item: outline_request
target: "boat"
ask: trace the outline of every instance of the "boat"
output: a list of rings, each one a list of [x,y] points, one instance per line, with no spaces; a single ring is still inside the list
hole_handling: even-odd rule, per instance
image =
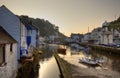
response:
[[[105,62],[103,59],[101,59],[89,58],[86,57],[84,58],[79,59],[79,62],[82,63],[88,64],[91,65],[98,65]]]
[[[78,60],[80,61],[78,62],[87,64],[92,65],[98,65],[99,64],[98,61],[94,60],[96,59],[83,58]]]
[[[95,60],[99,63],[104,63],[106,61],[102,59],[97,59]]]
[[[57,52],[61,54],[65,54],[66,56],[66,49],[62,48],[58,48],[57,51]]]

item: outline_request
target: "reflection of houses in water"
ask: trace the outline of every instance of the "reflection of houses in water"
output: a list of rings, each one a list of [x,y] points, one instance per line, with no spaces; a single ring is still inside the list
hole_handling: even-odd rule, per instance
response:
[[[120,74],[120,59],[116,59],[118,60],[114,60],[112,63],[112,69],[118,71]]]
[[[106,61],[103,63],[103,67],[107,67],[109,69],[114,69],[118,70],[120,68],[116,68],[119,66],[120,62],[120,60],[119,59],[115,59],[110,57],[103,56],[103,59]],[[119,62],[119,64],[115,64],[116,62],[114,61],[118,60]],[[114,67],[114,65],[115,65],[115,66]]]
[[[65,57],[66,55],[66,57],[71,56],[76,56],[74,55],[81,57],[83,57],[84,56],[83,51],[72,50],[71,48],[67,48],[66,53]]]
[[[86,65],[79,63],[78,60],[79,59],[86,57],[90,59],[96,58],[94,59],[97,60],[100,62],[100,66],[99,66],[94,69],[98,69],[96,68],[103,70],[105,69],[107,72],[107,70],[111,71],[120,72],[120,57],[112,55],[101,53],[103,52],[96,52],[92,50],[89,54],[87,54],[83,51],[81,51],[77,54],[76,52],[71,50],[69,46],[66,51],[66,55],[59,55],[59,56],[71,64],[84,67],[85,68],[89,68],[87,67],[86,66]]]
[[[86,49],[78,44],[73,43],[69,45],[71,46],[70,47],[71,51],[80,52],[80,51]]]
[[[110,69],[120,72],[120,57],[119,56],[106,54],[107,55],[103,54],[100,54],[96,52],[96,54],[94,51],[94,54],[92,54],[93,57],[100,58],[104,60],[103,64],[102,62],[102,67],[109,69]]]

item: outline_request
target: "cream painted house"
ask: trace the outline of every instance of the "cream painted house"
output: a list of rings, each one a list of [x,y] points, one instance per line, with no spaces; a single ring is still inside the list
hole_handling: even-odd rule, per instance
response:
[[[24,25],[22,21],[20,23],[21,28],[20,31],[21,32],[20,37],[21,42],[19,43],[21,43],[20,46],[21,46],[20,49],[20,57],[25,56],[28,54],[28,49],[26,37],[27,37],[27,29],[25,25]]]
[[[14,39],[13,38],[10,34],[8,34],[1,26],[0,29],[0,78],[15,78],[15,77],[17,70],[17,41]]]
[[[116,44],[120,44],[120,31],[116,30],[114,30],[113,35],[113,42]]]
[[[109,23],[106,21],[102,24],[102,31],[101,36],[102,34],[102,44],[113,44],[113,35],[112,30],[108,30]]]

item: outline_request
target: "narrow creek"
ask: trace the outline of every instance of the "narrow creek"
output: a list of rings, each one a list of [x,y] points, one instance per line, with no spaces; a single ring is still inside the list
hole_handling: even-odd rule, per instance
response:
[[[120,57],[115,55],[108,54],[103,52],[99,52],[93,51],[89,53],[85,53],[84,51],[80,51],[78,52],[77,50],[73,50],[69,47],[65,48],[67,49],[66,51],[66,55],[62,55],[60,54],[58,55],[72,65],[76,66],[78,67],[74,68],[76,72],[77,71],[78,72],[72,74],[75,75],[73,74],[78,75],[80,76],[78,77],[87,76],[88,76],[88,78],[91,76],[95,76],[95,78],[108,78],[106,77],[115,78],[119,78],[120,74]],[[39,76],[38,78],[60,78],[60,71],[56,61],[53,55],[53,50],[57,47],[54,45],[55,46],[51,45],[53,46],[49,46],[48,51],[47,49],[46,53],[43,54],[41,59],[40,60],[39,65],[40,63]],[[104,60],[104,61],[101,66],[94,67],[94,68],[88,65],[80,63],[79,60],[81,58],[83,58],[87,56],[96,58],[100,58]]]
[[[84,76],[86,78],[120,78],[120,56],[118,55],[109,54],[109,53],[91,50],[92,51],[87,53],[84,51],[79,51],[71,49],[71,47],[67,47],[66,54],[66,55],[59,54],[59,56],[65,60],[72,65],[73,65],[72,70],[73,71],[72,74],[73,78],[76,78],[76,76],[80,78],[82,78]],[[86,58],[84,57],[88,57],[98,59],[102,59],[105,61],[98,66],[91,66],[91,65],[80,62],[79,59]]]
[[[45,51],[46,52],[42,54],[39,64],[40,66],[39,73],[39,77],[37,78],[60,78],[60,73],[58,65],[54,56],[53,57],[53,53],[57,45],[49,45]]]

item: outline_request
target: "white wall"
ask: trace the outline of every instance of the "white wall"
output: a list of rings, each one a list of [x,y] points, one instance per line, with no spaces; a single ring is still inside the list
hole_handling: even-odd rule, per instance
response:
[[[102,44],[112,44],[113,42],[113,35],[102,35]]]
[[[21,49],[27,49],[27,42],[26,42],[27,30],[24,24],[22,22],[21,24]]]
[[[15,77],[17,70],[17,44],[13,44],[13,52],[10,52],[10,44],[6,44],[5,51],[6,51],[5,54],[5,62],[8,64],[4,65],[6,66],[0,67],[0,78],[15,78]]]
[[[36,38],[37,34],[36,30],[32,30],[31,35],[31,44],[29,45],[36,47]]]
[[[0,25],[13,37],[18,43],[17,50],[18,48],[17,52],[18,50],[18,54],[16,55],[18,55],[18,59],[19,59],[20,45],[20,21],[18,17],[16,16],[9,10],[5,7],[0,7]]]

